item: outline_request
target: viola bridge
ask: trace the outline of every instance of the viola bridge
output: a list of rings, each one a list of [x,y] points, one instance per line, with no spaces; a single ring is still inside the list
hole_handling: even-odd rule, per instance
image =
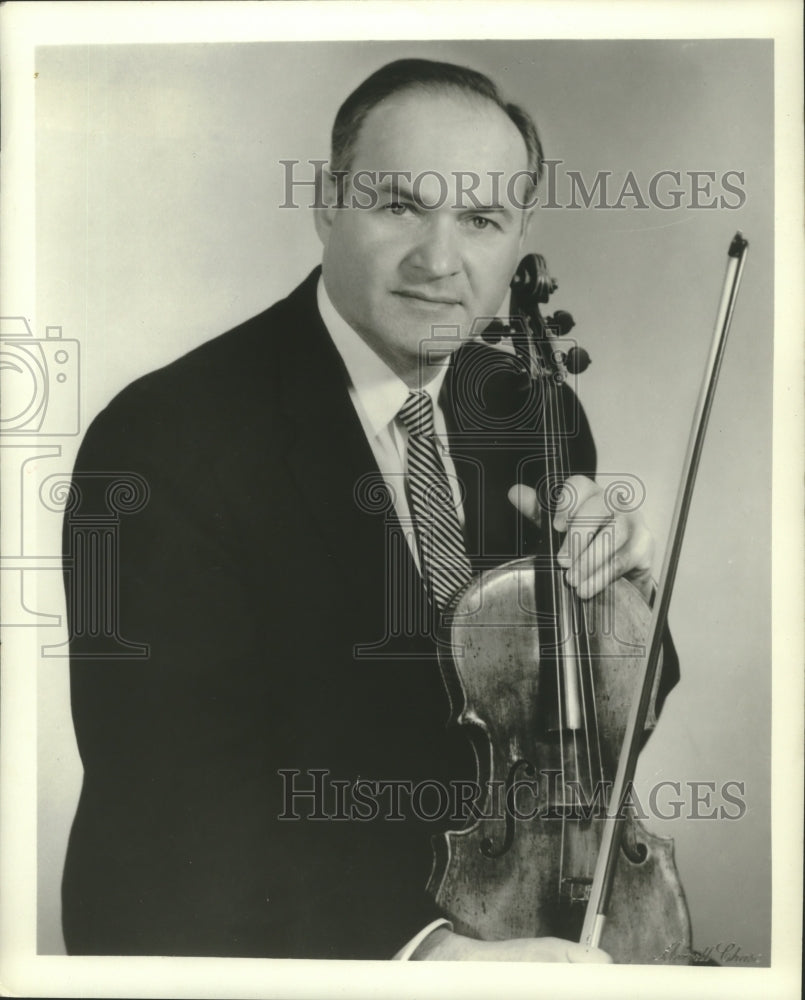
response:
[[[593,880],[591,877],[573,877],[567,876],[561,879],[560,888],[560,897],[563,902],[572,904],[581,903],[586,904],[590,897],[591,888]]]

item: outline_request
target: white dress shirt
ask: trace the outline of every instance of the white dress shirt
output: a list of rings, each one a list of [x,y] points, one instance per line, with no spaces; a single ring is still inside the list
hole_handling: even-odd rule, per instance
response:
[[[402,526],[417,567],[421,569],[416,538],[404,483],[408,432],[397,416],[411,390],[365,342],[337,312],[320,277],[317,289],[318,308],[326,328],[344,363],[350,380],[348,391],[380,471],[394,499],[395,510]],[[464,520],[460,487],[452,460],[447,449],[447,435],[444,414],[437,400],[448,370],[446,359],[436,370],[433,378],[421,386],[431,397],[433,404],[434,426],[436,443],[452,488],[460,523],[463,528]],[[421,943],[438,927],[445,926],[452,930],[451,922],[439,918],[425,927],[393,957],[397,960],[409,960]]]
[[[350,379],[349,394],[381,473],[394,499],[395,508],[417,566],[421,570],[415,532],[405,487],[406,458],[408,431],[397,417],[411,390],[340,315],[330,300],[321,277],[317,289],[318,307],[326,328],[345,365]],[[433,404],[435,440],[450,483],[460,524],[464,526],[464,514],[461,502],[461,488],[447,445],[447,432],[444,414],[438,400],[448,370],[449,358],[432,367],[433,377],[420,387],[431,396]],[[423,372],[423,383],[430,371]]]

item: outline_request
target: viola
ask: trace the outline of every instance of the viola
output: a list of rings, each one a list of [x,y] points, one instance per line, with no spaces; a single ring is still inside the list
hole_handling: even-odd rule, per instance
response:
[[[538,552],[478,575],[455,599],[445,618],[439,665],[452,703],[451,722],[463,727],[474,748],[482,797],[475,822],[434,839],[434,866],[427,888],[458,933],[485,940],[551,936],[575,939],[605,950],[619,963],[687,963],[691,950],[690,916],[673,856],[673,841],[650,833],[632,814],[629,795],[640,749],[653,723],[668,608],[705,431],[747,249],[747,241],[738,233],[729,248],[727,276],[676,504],[665,561],[651,608],[635,587],[622,577],[593,598],[583,600],[567,585],[556,557],[562,540],[552,526],[557,503],[569,501],[567,438],[561,394],[568,373],[580,373],[590,362],[582,348],[564,351],[561,339],[573,326],[572,317],[562,311],[543,319],[539,308],[557,288],[541,255],[526,256],[513,279],[511,316],[507,324],[493,324],[487,335],[494,340],[506,335],[529,376],[538,381],[543,405],[542,452],[548,456],[546,472],[536,491],[544,512]]]

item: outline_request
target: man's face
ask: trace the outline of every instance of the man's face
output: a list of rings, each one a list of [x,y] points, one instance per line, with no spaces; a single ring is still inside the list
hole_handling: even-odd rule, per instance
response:
[[[468,337],[474,318],[494,316],[501,306],[521,254],[526,230],[526,215],[520,206],[526,201],[527,179],[523,175],[510,187],[510,177],[528,168],[526,144],[515,126],[493,102],[458,92],[438,93],[403,92],[372,108],[361,127],[344,196],[346,207],[317,211],[317,227],[324,246],[323,273],[328,294],[339,313],[409,386],[417,384],[420,345],[430,338],[432,327],[459,327],[461,339]],[[409,179],[380,178],[383,171],[406,171]],[[325,191],[327,205],[336,203],[335,189]],[[355,200],[370,207],[354,207]]]

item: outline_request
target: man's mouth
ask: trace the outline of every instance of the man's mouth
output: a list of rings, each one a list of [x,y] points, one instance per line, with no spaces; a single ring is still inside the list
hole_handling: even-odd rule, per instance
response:
[[[392,293],[401,297],[435,305],[460,305],[462,300],[449,296],[442,296],[423,293],[411,290],[397,290]]]

